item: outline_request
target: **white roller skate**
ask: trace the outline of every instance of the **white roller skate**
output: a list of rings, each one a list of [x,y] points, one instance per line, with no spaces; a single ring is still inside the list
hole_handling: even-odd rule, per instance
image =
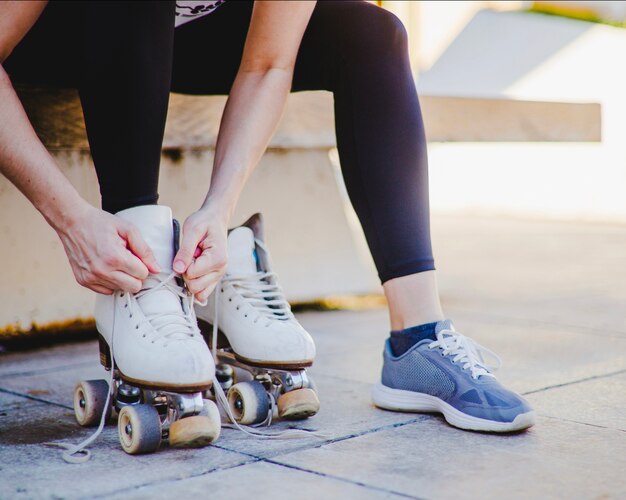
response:
[[[255,214],[243,225],[229,231],[227,272],[210,297],[206,306],[195,305],[201,330],[214,350],[217,361],[216,377],[227,394],[229,408],[239,424],[270,424],[273,418],[292,419],[304,419],[316,414],[320,407],[313,380],[307,375],[305,368],[311,366],[315,357],[315,346],[312,338],[296,320],[271,268],[269,254],[264,242],[261,214]]]
[[[159,275],[151,275],[144,281],[142,290],[135,294],[116,291],[112,296],[98,295],[95,314],[100,343],[100,360],[107,370],[111,370],[111,389],[105,380],[82,381],[75,387],[74,408],[77,421],[82,426],[102,425],[114,407],[118,413],[118,430],[122,448],[129,454],[149,453],[157,450],[163,438],[168,438],[170,446],[198,447],[207,445],[219,437],[221,426],[219,412],[213,401],[203,399],[203,392],[211,388],[215,374],[214,363],[210,352],[198,328],[193,306],[193,297],[184,288],[181,280],[172,270],[172,262],[178,241],[178,223],[172,219],[171,209],[163,206],[141,206],[118,212],[118,216],[134,224],[154,253],[161,270]]]

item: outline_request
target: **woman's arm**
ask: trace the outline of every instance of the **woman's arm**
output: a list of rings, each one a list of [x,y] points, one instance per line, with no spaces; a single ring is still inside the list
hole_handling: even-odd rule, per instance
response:
[[[315,5],[315,1],[256,1],[254,6],[241,64],[230,93],[223,115],[218,138],[210,189],[201,209],[186,220],[183,242],[174,262],[175,268],[181,272],[186,270],[185,276],[189,289],[201,300],[206,299],[224,271],[226,258],[226,227],[246,180],[264,152],[279,121],[291,87],[295,62],[301,40]],[[194,254],[198,257],[192,264]]]
[[[47,0],[38,0],[27,2],[13,0],[0,2],[0,63],[4,62],[8,57],[14,48],[34,24],[47,5]]]
[[[77,281],[84,286],[101,293],[110,293],[114,289],[138,290],[149,269],[155,271],[156,263],[149,249],[135,228],[113,216],[96,209],[87,203],[63,175],[52,157],[39,140],[30,123],[6,73],[1,64],[33,24],[46,6],[46,2],[0,2],[0,170],[32,203],[58,233],[63,243]]]

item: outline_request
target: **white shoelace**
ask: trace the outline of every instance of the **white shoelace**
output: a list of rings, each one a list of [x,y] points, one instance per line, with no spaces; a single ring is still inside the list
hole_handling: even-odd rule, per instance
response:
[[[275,273],[271,272],[256,272],[247,274],[230,274],[223,277],[221,282],[225,285],[231,285],[236,295],[237,294],[246,302],[251,305],[255,315],[253,321],[256,323],[261,320],[265,321],[264,326],[270,326],[274,320],[288,320],[294,317],[289,304],[284,295],[282,288],[276,283],[277,277]]]
[[[195,337],[200,337],[200,332],[198,328],[197,323],[192,313],[195,302],[195,297],[178,284],[176,281],[179,276],[176,272],[173,272],[166,277],[162,279],[153,287],[142,290],[134,295],[135,301],[154,293],[164,288],[180,298],[183,306],[182,311],[168,311],[151,314],[145,314],[143,319],[136,325],[136,329],[140,329],[144,322],[150,324],[154,330],[151,339],[155,341],[165,338],[166,340],[164,345],[167,346],[167,339],[180,339],[186,336]],[[127,300],[126,307],[131,308],[130,314],[132,318],[132,303],[131,294],[125,293]]]
[[[501,365],[501,360],[494,352],[484,347],[467,337],[453,330],[448,329],[444,329],[437,333],[437,340],[429,344],[430,349],[440,348],[444,356],[453,356],[453,363],[462,363],[463,370],[469,370],[473,379],[477,379],[481,375],[495,377],[491,372],[497,370]],[[496,361],[496,365],[488,365],[484,359],[483,354],[489,355]]]

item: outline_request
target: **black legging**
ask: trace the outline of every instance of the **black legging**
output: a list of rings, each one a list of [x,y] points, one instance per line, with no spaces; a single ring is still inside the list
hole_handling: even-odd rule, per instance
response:
[[[113,212],[139,205],[158,202],[158,173],[169,91],[194,94],[228,94],[239,66],[252,9],[251,2],[227,2],[213,13],[174,30],[174,2],[53,2],[4,65],[14,80],[79,87],[91,150],[100,185],[103,209]],[[391,13],[362,1],[318,1],[298,53],[292,91],[328,90],[334,93],[337,143],[344,178],[351,201],[360,220],[382,282],[398,277],[434,269],[430,237],[426,144],[421,113],[408,58],[407,37],[402,23]]]

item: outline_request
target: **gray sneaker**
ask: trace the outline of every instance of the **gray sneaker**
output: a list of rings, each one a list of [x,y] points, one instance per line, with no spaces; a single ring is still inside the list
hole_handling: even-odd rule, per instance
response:
[[[482,353],[489,354],[499,361],[495,354],[455,331],[450,321],[442,321],[436,325],[436,340],[427,339],[419,342],[399,357],[394,356],[388,339],[385,346],[382,380],[373,387],[372,398],[375,405],[388,410],[420,412],[441,412],[449,424],[462,429],[495,432],[508,432],[526,429],[535,423],[535,413],[525,399],[500,385],[483,359]]]

